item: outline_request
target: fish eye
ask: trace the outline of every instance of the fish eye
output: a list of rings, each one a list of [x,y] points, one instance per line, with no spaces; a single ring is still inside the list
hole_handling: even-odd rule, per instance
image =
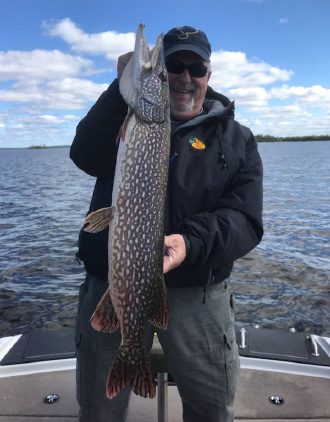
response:
[[[159,79],[163,82],[167,82],[167,76],[164,72],[160,72],[158,76],[159,76]]]

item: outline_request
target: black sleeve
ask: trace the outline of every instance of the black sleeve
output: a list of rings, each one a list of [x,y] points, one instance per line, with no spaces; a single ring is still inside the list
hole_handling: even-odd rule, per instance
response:
[[[120,94],[118,81],[116,78],[109,87],[100,97],[84,118],[80,122],[77,127],[76,134],[70,150],[70,157],[79,168],[91,176],[102,177],[106,177],[112,174],[115,166],[117,149],[116,140],[119,130],[125,118],[127,111],[127,106]]]
[[[190,264],[209,265],[213,268],[219,267],[225,263],[232,262],[248,253],[260,242],[263,234],[262,217],[262,208],[263,198],[262,179],[263,173],[261,159],[257,149],[257,145],[250,130],[245,149],[245,160],[244,164],[233,178],[224,196],[219,199],[217,209],[213,212],[205,212],[194,215],[184,220],[180,226],[178,232],[183,233],[187,248],[187,256],[183,265]]]

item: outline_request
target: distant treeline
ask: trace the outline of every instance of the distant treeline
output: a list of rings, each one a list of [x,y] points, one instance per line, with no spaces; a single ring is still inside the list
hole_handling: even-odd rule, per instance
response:
[[[29,149],[40,149],[47,148],[47,145],[45,144],[41,144],[37,145],[32,145],[27,148]]]
[[[310,136],[301,136],[281,137],[277,137],[269,135],[255,135],[255,138],[257,142],[286,142],[307,141],[326,141],[330,140],[330,135]]]
[[[36,149],[53,148],[59,148],[68,147],[71,145],[55,145],[49,146],[45,144],[42,144],[38,145],[32,145],[26,148],[31,149]]]

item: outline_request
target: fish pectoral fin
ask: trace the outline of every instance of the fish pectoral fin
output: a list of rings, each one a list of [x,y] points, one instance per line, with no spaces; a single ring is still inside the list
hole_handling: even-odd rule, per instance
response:
[[[115,310],[111,301],[109,290],[107,290],[102,297],[99,302],[92,316],[90,321],[92,326],[96,331],[107,332],[112,332],[116,331],[119,327],[119,321],[116,314]]]
[[[103,230],[108,227],[109,224],[113,214],[113,207],[109,207],[107,208],[103,208],[93,212],[88,215],[84,220],[84,231],[91,233],[97,233]]]
[[[156,327],[162,329],[166,329],[168,328],[169,320],[169,310],[168,305],[167,294],[165,286],[164,285],[162,292],[159,299],[158,306],[155,306],[155,310],[152,316],[148,319],[151,324]]]
[[[135,365],[132,364],[120,357],[120,349],[118,354],[114,360],[108,376],[106,387],[106,394],[109,399],[113,398],[123,389],[128,386],[130,386],[134,393],[143,397],[148,398],[146,397],[154,398],[156,394],[156,387],[153,375],[153,371],[149,359],[146,355],[140,356],[139,363]]]

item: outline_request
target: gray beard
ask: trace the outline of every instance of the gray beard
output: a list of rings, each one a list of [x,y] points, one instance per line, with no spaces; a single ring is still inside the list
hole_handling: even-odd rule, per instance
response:
[[[170,101],[170,108],[171,112],[182,112],[186,113],[187,112],[191,112],[193,109],[195,102],[193,96],[189,102],[189,103],[178,105],[174,104],[174,102]]]

